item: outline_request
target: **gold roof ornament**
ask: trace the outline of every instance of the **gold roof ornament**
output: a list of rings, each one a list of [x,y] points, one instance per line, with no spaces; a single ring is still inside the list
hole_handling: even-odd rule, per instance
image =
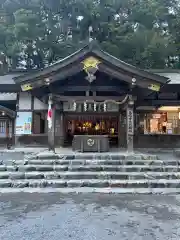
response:
[[[32,85],[30,84],[24,84],[26,85],[21,85],[22,92],[23,91],[28,91],[33,89]]]
[[[83,70],[85,70],[87,72],[91,73],[91,69],[97,70],[93,73],[95,73],[98,69],[98,66],[101,62],[97,59],[94,57],[89,57],[85,59],[82,63],[84,65]]]
[[[94,81],[97,78],[94,75],[98,69],[98,66],[101,62],[97,59],[94,57],[89,57],[85,59],[82,63],[84,67],[83,66],[83,70],[87,73],[88,76],[86,78],[90,83]]]
[[[157,91],[157,93],[160,89],[160,85],[158,84],[152,84],[148,86],[148,89],[155,91]]]

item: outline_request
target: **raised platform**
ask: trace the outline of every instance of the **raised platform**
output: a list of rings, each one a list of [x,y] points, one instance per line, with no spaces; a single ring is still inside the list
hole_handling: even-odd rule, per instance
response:
[[[72,147],[73,151],[84,152],[108,152],[109,150],[109,140],[108,135],[75,135],[73,140]]]

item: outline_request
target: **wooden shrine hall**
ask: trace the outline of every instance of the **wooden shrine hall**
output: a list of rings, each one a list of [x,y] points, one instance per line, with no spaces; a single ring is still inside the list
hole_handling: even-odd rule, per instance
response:
[[[1,92],[0,97],[0,110],[3,115],[0,119],[0,131],[3,120],[9,112],[1,108],[7,108],[11,114],[11,137],[7,129],[9,125],[3,127],[5,133],[4,138],[12,138],[12,143],[16,145],[48,145],[51,150],[57,147],[71,146],[76,151],[85,151],[98,152],[109,151],[109,147],[127,148],[129,152],[136,148],[178,146],[180,137],[180,73],[173,71],[176,75],[176,83],[170,73],[163,75],[163,71],[155,72],[139,69],[120,60],[114,57],[100,49],[96,42],[93,41],[83,48],[50,66],[40,70],[34,70],[30,72],[14,72],[0,77]],[[6,95],[6,100],[1,98],[1,94]]]

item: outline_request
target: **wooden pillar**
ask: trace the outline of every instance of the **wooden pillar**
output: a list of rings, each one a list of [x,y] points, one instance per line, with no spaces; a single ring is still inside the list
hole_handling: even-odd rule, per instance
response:
[[[134,141],[134,102],[132,98],[132,95],[129,96],[129,100],[128,102],[126,111],[127,123],[127,151],[130,153],[132,153],[134,149],[133,143]]]
[[[14,146],[17,147],[18,143],[18,136],[16,134],[16,128],[17,116],[19,109],[20,98],[20,94],[18,91],[17,95],[16,104],[16,118],[14,120],[14,133],[13,131],[14,137]]]
[[[177,130],[179,135],[180,131],[180,108],[178,108],[178,115],[177,126],[178,130]]]
[[[64,145],[65,138],[65,134],[67,130],[67,126],[65,126],[63,107],[63,103],[62,102],[58,102],[60,103],[56,104],[57,108],[56,111],[56,115],[55,124],[56,122],[55,131],[55,145],[57,145],[59,147],[63,147]]]
[[[65,129],[64,118],[64,114],[62,111],[59,115],[60,119],[59,120],[60,124],[59,131],[59,136],[60,140],[59,138],[59,143],[60,147],[63,147],[64,146],[65,134]]]
[[[75,120],[72,120],[72,127],[71,131],[74,136],[74,134],[76,125],[75,127]]]
[[[118,146],[120,149],[121,145],[121,138],[122,134],[121,129],[122,118],[121,113],[119,113],[118,122]]]

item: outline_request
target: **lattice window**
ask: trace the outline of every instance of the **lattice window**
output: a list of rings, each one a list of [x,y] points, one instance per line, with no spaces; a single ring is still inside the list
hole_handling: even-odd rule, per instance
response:
[[[6,120],[0,120],[0,137],[6,137],[6,128],[7,124]]]

